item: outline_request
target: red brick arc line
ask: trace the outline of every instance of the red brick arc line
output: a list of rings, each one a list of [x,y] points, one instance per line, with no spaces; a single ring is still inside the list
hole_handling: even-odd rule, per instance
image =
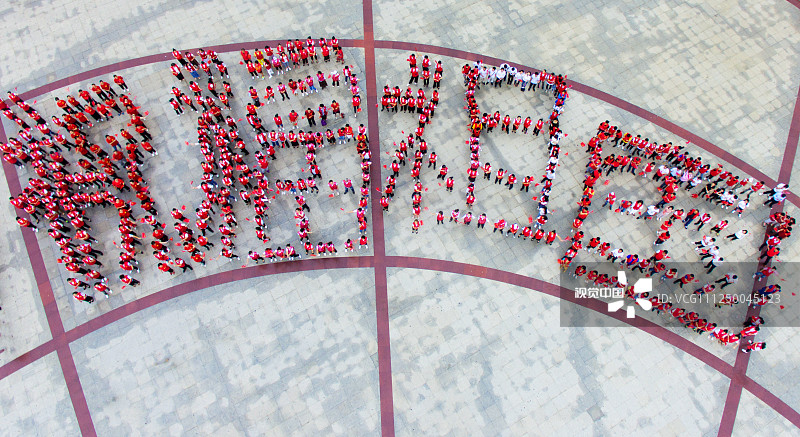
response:
[[[287,273],[293,273],[317,270],[331,270],[373,267],[373,256],[353,256],[300,260],[302,261],[270,263],[220,272],[172,286],[130,302],[92,319],[42,344],[0,367],[0,380],[56,350],[61,346],[69,344],[124,318],[164,302],[201,290],[238,281]]]
[[[742,386],[800,428],[800,414],[768,390],[744,374],[736,374],[732,366],[694,343],[660,326],[640,318],[628,320],[618,314],[608,314],[606,304],[594,299],[575,299],[573,291],[541,280],[509,272],[476,265],[433,259],[396,256],[386,256],[383,263],[388,267],[429,270],[483,278],[529,289],[571,302],[606,315],[648,333],[697,359],[727,377],[737,379]],[[44,343],[25,354],[0,367],[0,380],[55,350],[62,344],[69,344],[124,318],[175,298],[212,287],[248,279],[265,277],[278,274],[320,270],[332,270],[354,268],[375,268],[374,257],[370,256],[309,259],[300,261],[265,264],[221,272],[170,287],[131,302],[99,316],[68,331],[58,338]]]
[[[386,267],[385,234],[384,230],[383,211],[379,196],[373,191],[370,197],[374,258],[374,271],[379,381],[381,432],[382,437],[395,437],[390,335],[388,302],[388,283]],[[370,168],[371,187],[381,188],[382,183],[380,159],[381,151],[378,111],[377,80],[372,0],[362,0],[363,16],[366,91],[366,107],[368,115],[369,149],[374,163]]]
[[[800,87],[798,92],[783,157],[778,179],[778,183],[789,183],[800,139]],[[729,388],[718,434],[719,437],[727,437],[732,434],[741,397],[744,380],[732,377]],[[750,355],[738,351],[734,367],[734,373],[738,376],[745,376],[749,365]],[[765,285],[767,280],[755,280],[751,292],[751,296],[755,295],[757,289]],[[747,318],[760,315],[761,306],[748,308]],[[771,210],[771,214],[783,211],[784,204],[775,204]],[[764,235],[765,242],[768,235]]]
[[[100,76],[118,72],[125,69],[147,65],[152,63],[169,61],[174,59],[171,52],[165,52],[129,59],[95,68],[60,79],[19,94],[21,98],[28,100],[64,87]],[[286,43],[286,40],[263,40],[202,47],[207,50],[214,50],[220,53],[237,52],[243,48],[249,50],[266,46],[275,46]],[[339,44],[343,47],[363,47],[363,41],[358,39],[340,39]],[[199,48],[181,48],[180,51],[194,51]],[[11,106],[12,102],[6,101]]]
[[[607,304],[596,299],[575,299],[574,291],[534,278],[509,272],[476,265],[433,259],[398,256],[387,256],[387,267],[419,269],[457,274],[487,279],[537,291],[587,308],[648,333],[697,359],[732,380],[730,384],[746,389],[797,427],[800,428],[800,413],[747,375],[745,371],[740,371],[707,350],[677,334],[643,318],[627,319],[619,312],[608,314]],[[733,411],[732,421],[737,411]]]
[[[745,161],[684,128],[638,106],[607,93],[597,89],[573,80],[569,80],[572,89],[636,115],[680,137],[689,140],[694,144],[712,154],[732,164],[748,175],[774,186],[777,182]],[[462,50],[431,45],[399,41],[391,41],[381,40],[375,42],[376,48],[415,51],[421,51],[446,56],[474,61],[479,60],[496,65],[507,63],[512,66],[528,70],[535,69],[529,66],[477,53]],[[800,207],[800,196],[790,192],[787,200]]]

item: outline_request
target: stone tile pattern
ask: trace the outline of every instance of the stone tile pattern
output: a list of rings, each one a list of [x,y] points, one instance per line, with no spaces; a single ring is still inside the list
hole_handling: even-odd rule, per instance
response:
[[[188,434],[251,435],[375,435],[379,432],[377,351],[374,311],[373,272],[363,269],[277,275],[238,283],[233,287],[216,287],[190,294],[132,316],[74,342],[73,351],[98,435],[184,435]]]
[[[390,322],[392,331],[392,358],[397,435],[563,435],[592,433],[598,435],[716,435],[729,381],[694,358],[664,344],[648,334],[630,329],[570,329],[558,327],[558,300],[538,293],[480,279],[408,269],[389,269]],[[414,288],[404,284],[425,284]]]
[[[15,221],[16,211],[10,203],[4,201],[0,209],[0,231],[4,250],[0,251],[0,312],[0,362],[1,366],[51,338],[49,328],[29,259],[18,255],[26,253],[21,231]],[[0,199],[9,199],[8,185],[3,181],[0,185]]]
[[[759,399],[747,391],[743,391],[733,430],[732,435],[736,436],[757,435],[767,435],[785,437],[796,435],[797,429],[794,425],[781,416],[774,410],[765,404]]]
[[[57,355],[53,352],[0,381],[0,427],[3,435],[50,436],[81,436]]]
[[[135,3],[119,0],[109,2],[96,0],[68,3],[48,0],[30,3],[5,5],[0,12],[10,37],[0,43],[3,65],[0,71],[3,89],[16,87],[23,91],[84,71],[133,58],[170,51],[173,47],[188,48],[251,41],[306,37],[317,28],[341,38],[362,38],[362,3],[357,1],[331,3],[276,1],[268,5],[252,0],[242,1],[231,7],[213,2],[150,0]]]
[[[773,178],[777,176],[800,80],[800,10],[783,0],[743,4],[720,1],[694,1],[677,3],[595,0],[581,3],[579,8],[551,1],[533,3],[511,0],[497,2],[455,1],[430,2],[419,0],[400,2],[381,0],[375,3],[376,39],[398,40],[445,46],[510,60],[531,66],[568,73],[570,78],[594,87],[640,106],[680,125],[749,162]]]

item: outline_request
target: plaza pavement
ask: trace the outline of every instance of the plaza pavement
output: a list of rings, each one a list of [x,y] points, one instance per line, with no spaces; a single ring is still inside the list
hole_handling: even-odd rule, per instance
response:
[[[719,431],[731,378],[690,354],[636,328],[559,328],[559,306],[569,304],[531,289],[479,278],[492,269],[558,284],[557,264],[568,244],[537,245],[471,227],[435,224],[435,211],[464,207],[467,132],[460,69],[465,59],[428,53],[446,68],[440,104],[425,137],[457,181],[455,193],[446,193],[432,170],[423,165],[423,226],[418,236],[411,236],[411,184],[407,166],[398,179],[397,194],[383,220],[383,236],[385,252],[357,251],[346,270],[326,258],[327,272],[241,269],[247,250],[258,248],[244,205],[237,205],[239,262],[214,261],[172,278],[158,271],[144,254],[140,287],[123,289],[115,281],[112,211],[91,210],[115,293],[90,306],[71,299],[65,271],[55,263],[59,253],[43,234],[38,244],[97,434],[375,435],[381,432],[379,380],[379,328],[375,322],[375,277],[370,263],[386,254],[390,268],[386,269],[394,430],[399,435],[561,435],[570,432],[580,435],[715,435]],[[561,5],[470,2],[375,2],[374,38],[444,46],[551,70],[644,108],[723,148],[773,179],[778,179],[800,81],[797,9],[789,2],[731,6],[718,2],[674,4],[593,1],[576,10]],[[334,34],[340,38],[363,38],[361,2],[273,4],[268,26],[256,2],[223,8],[213,2],[119,4],[44,1],[29,8],[10,6],[1,14],[21,39],[8,38],[0,80],[8,88],[23,92],[86,70],[178,48]],[[130,67],[108,68],[126,77],[136,102],[144,109],[160,156],[147,158],[144,170],[164,219],[171,208],[198,204],[199,153],[192,147],[192,114],[177,117],[165,102],[174,80],[165,61]],[[606,118],[624,130],[680,144],[684,139],[640,116],[573,90],[560,123],[566,134],[552,194],[550,228],[567,237],[580,193],[586,155],[580,146]],[[12,206],[0,208],[5,251],[1,256],[0,364],[15,365],[52,336]],[[79,435],[68,386],[53,352],[2,378],[0,427],[21,435]],[[310,196],[312,230],[342,251],[344,239],[356,237],[355,197],[327,197],[327,176],[359,178],[353,143],[323,148],[318,154],[324,177],[320,195]],[[752,355],[746,375],[795,410],[800,408],[795,382],[800,374],[800,346],[795,329],[766,326],[757,337],[771,348]],[[483,135],[482,161],[540,179],[546,159],[545,138],[495,132]],[[587,219],[584,231],[643,254],[651,247],[659,223],[640,223],[598,208]],[[475,212],[525,225],[536,213],[535,190],[524,194],[478,178]],[[733,435],[793,435],[797,427],[745,388],[732,426]],[[481,110],[540,118],[549,114],[552,97],[506,88],[477,91]],[[417,126],[416,115],[378,113],[381,154],[372,158],[385,178],[393,146]],[[728,261],[752,260],[763,234],[760,224],[769,210],[755,205],[728,229],[752,229],[751,239],[722,247]],[[376,49],[377,93],[385,83],[406,87],[408,50]],[[613,189],[620,198],[658,200],[653,181],[618,174],[598,187],[597,200]],[[346,89],[330,89],[276,106],[282,115],[334,99],[342,103],[350,125],[366,124],[370,106],[357,119],[350,116]],[[274,244],[297,243],[290,199],[276,198],[270,208],[270,231]],[[247,86],[278,82],[250,80],[235,51],[220,54],[229,67],[234,87],[233,116],[242,119]],[[740,369],[736,352],[679,328],[668,329],[731,369]],[[666,246],[675,261],[697,262],[691,244],[701,235],[680,230]],[[268,176],[296,179],[303,157],[281,148]],[[96,81],[88,78],[27,99],[44,114],[55,114],[52,99]],[[411,268],[399,266],[408,256],[468,264],[473,274],[436,273],[434,261]],[[364,48],[344,49],[366,95]],[[768,321],[797,308],[796,297],[783,292],[785,310],[771,304],[762,313]],[[90,130],[95,142],[123,125],[117,118]],[[789,241],[780,260],[798,262],[800,246]],[[687,149],[709,161],[731,166],[691,143]],[[243,280],[212,286],[214,279],[241,272]],[[683,208],[711,207],[684,195],[678,202]],[[163,290],[176,290],[177,297],[152,306]],[[744,277],[735,292],[748,293],[753,284]],[[35,45],[20,44],[27,32],[37,35]],[[47,26],[48,17],[61,14],[61,26]],[[787,203],[785,210],[797,217],[797,207]],[[268,105],[261,118],[270,121],[272,108]],[[16,176],[24,183],[30,175],[22,170]],[[577,261],[597,261],[583,252]],[[303,266],[320,265],[321,260],[305,260]],[[89,19],[93,7],[104,13]],[[239,130],[251,135],[243,119]],[[730,310],[744,317],[743,306]],[[198,290],[183,295],[182,286]]]

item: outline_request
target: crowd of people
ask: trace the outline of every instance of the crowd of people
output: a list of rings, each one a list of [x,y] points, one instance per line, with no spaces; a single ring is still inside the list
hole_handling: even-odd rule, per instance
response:
[[[10,137],[8,143],[2,145],[5,161],[20,166],[30,166],[35,174],[20,193],[11,197],[10,201],[17,210],[26,212],[16,218],[18,225],[38,232],[43,227],[59,247],[62,255],[57,261],[72,275],[66,280],[75,288],[73,295],[77,300],[91,303],[95,298],[85,290],[91,289],[106,296],[112,293],[108,277],[98,271],[105,268],[99,258],[105,253],[97,248],[100,243],[92,232],[91,221],[86,212],[91,206],[114,207],[119,218],[118,228],[120,237],[118,265],[123,273],[118,276],[121,283],[136,287],[140,282],[131,276],[138,268],[137,249],[147,237],[138,237],[137,217],[149,228],[152,247],[157,258],[164,257],[167,238],[159,221],[156,205],[142,171],[145,158],[142,150],[153,156],[158,154],[150,142],[152,138],[145,123],[145,117],[131,99],[127,85],[121,76],[115,75],[112,80],[116,88],[104,80],[90,86],[91,92],[78,89],[77,96],[55,97],[55,103],[62,113],[51,117],[50,124],[30,105],[11,91],[7,97],[36,124],[36,132],[9,107],[2,103],[4,115],[21,127],[16,137]],[[87,133],[90,128],[103,125],[115,117],[122,117],[140,138],[122,127],[119,135],[105,135],[106,147],[90,140]]]
[[[207,104],[197,122],[197,144],[203,157],[201,164],[203,171],[200,187],[206,196],[197,211],[199,227],[204,227],[203,221],[216,212],[214,207],[219,206],[231,222],[220,225],[222,248],[220,256],[239,259],[232,238],[236,220],[231,202],[237,200],[232,191],[247,205],[253,207],[256,236],[266,245],[271,241],[267,229],[269,203],[278,196],[294,197],[296,205],[294,214],[299,242],[307,256],[333,255],[339,253],[333,241],[313,243],[310,237],[311,227],[307,212],[311,211],[305,195],[320,193],[317,183],[323,179],[316,155],[320,148],[354,141],[361,160],[361,182],[359,206],[355,211],[360,235],[357,239],[360,248],[368,248],[366,208],[368,203],[370,159],[366,129],[362,123],[355,131],[347,122],[335,131],[328,126],[329,122],[344,119],[339,103],[333,100],[329,106],[324,103],[311,105],[302,115],[293,110],[286,115],[275,113],[272,119],[275,128],[268,131],[259,113],[260,109],[277,102],[272,86],[266,86],[262,97],[254,85],[249,87],[246,119],[261,150],[254,151],[258,168],[252,169],[246,164],[247,144],[240,136],[236,120],[229,115],[223,117],[221,108],[215,103],[215,98],[223,104],[233,96],[226,87],[219,94],[207,89],[212,95],[201,96],[204,90],[194,87],[190,81],[189,88]],[[315,40],[309,37],[306,41],[287,41],[286,47],[280,45],[273,51],[268,45],[262,50],[240,50],[241,61],[253,80],[268,79],[287,74],[301,74],[298,80],[288,79],[286,85],[279,81],[276,87],[284,102],[293,98],[305,99],[329,86],[339,87],[342,75],[351,94],[355,117],[360,111],[361,92],[352,66],[345,65],[340,71],[337,67],[326,76],[320,71],[302,78],[301,70],[330,62],[333,54],[338,62],[344,64],[344,54],[336,38]],[[268,176],[270,160],[276,160],[278,149],[301,149],[305,154],[308,177],[295,180],[276,180],[271,188]],[[261,262],[300,259],[301,255],[290,242],[280,246],[248,251],[247,257],[257,264]],[[308,124],[307,130],[286,130],[284,118],[296,129],[302,117]],[[354,240],[348,238],[344,244],[344,252],[354,250]],[[334,195],[338,194],[338,184],[330,179],[328,185]],[[343,185],[354,193],[353,181],[348,178],[342,181]],[[317,115],[324,132],[314,130],[317,126]],[[186,235],[186,243],[193,244],[192,235]],[[178,89],[172,92],[180,97],[184,92]]]
[[[197,145],[203,159],[200,189],[205,195],[189,219],[184,208],[172,208],[173,226],[183,253],[174,254],[143,174],[144,154],[157,155],[141,108],[134,103],[124,79],[119,74],[54,101],[61,113],[46,120],[37,110],[11,91],[7,97],[21,114],[0,100],[1,112],[20,129],[2,147],[4,161],[17,166],[30,166],[36,174],[10,202],[19,210],[18,225],[37,232],[43,227],[61,250],[59,261],[69,273],[76,300],[92,303],[88,288],[108,296],[113,290],[99,258],[104,256],[85,212],[92,206],[115,207],[118,216],[120,284],[136,287],[141,282],[132,276],[140,271],[137,257],[148,244],[160,270],[171,275],[206,263],[208,251],[215,246],[206,235],[219,232],[220,258],[239,259],[235,243],[238,222],[233,205],[237,198],[254,211],[255,233],[265,246],[270,242],[267,209],[276,196],[294,197],[298,240],[306,255],[321,256],[338,254],[334,241],[312,243],[307,195],[320,193],[317,183],[324,180],[315,155],[322,147],[353,142],[360,158],[361,180],[341,179],[345,194],[359,195],[358,207],[353,210],[360,236],[344,241],[344,251],[368,247],[367,214],[372,159],[365,125],[352,128],[337,101],[309,103],[305,112],[271,113],[274,128],[269,130],[258,111],[277,103],[275,88],[283,100],[310,100],[315,93],[344,83],[350,92],[354,118],[361,110],[361,91],[352,66],[344,65],[344,54],[336,38],[306,38],[270,48],[240,51],[241,63],[253,80],[279,80],[261,90],[249,85],[245,117],[254,138],[243,138],[229,104],[235,97],[227,66],[213,50],[174,51],[170,70],[180,84],[172,87],[168,103],[179,117],[190,111],[197,113]],[[767,189],[764,182],[733,174],[720,164],[712,165],[678,145],[659,143],[603,122],[585,146],[588,155],[583,189],[567,250],[558,261],[566,270],[582,249],[602,257],[621,268],[656,277],[700,295],[720,292],[718,307],[737,304],[738,299],[723,290],[739,280],[731,272],[712,282],[696,286],[695,274],[668,267],[669,251],[660,247],[672,238],[671,230],[676,222],[698,234],[708,224],[710,232],[694,244],[708,275],[724,262],[717,237],[751,206],[752,196],[764,196],[763,205],[772,206],[786,200],[787,184]],[[549,198],[564,136],[558,121],[568,97],[566,77],[543,71],[523,71],[506,64],[495,67],[478,62],[462,66],[470,135],[466,143],[470,153],[464,211],[437,212],[437,223],[476,224],[479,229],[493,222],[493,233],[549,244],[562,239],[554,230],[546,231]],[[432,122],[439,99],[439,88],[444,72],[441,61],[409,55],[410,85],[424,81],[418,90],[385,85],[381,112],[415,114],[419,125],[396,145],[379,204],[387,211],[394,196],[401,167],[409,161],[412,181],[412,233],[420,231],[423,187],[419,177],[425,161],[437,172],[447,191],[454,191],[455,180],[425,140],[425,128]],[[537,215],[526,225],[473,214],[478,176],[513,190],[519,180],[514,172],[480,161],[481,137],[500,125],[500,132],[535,136],[547,132],[548,159],[537,196]],[[607,193],[600,209],[660,223],[651,254],[632,253],[597,237],[587,238],[581,228],[592,211],[597,181],[617,172],[653,180],[662,200],[647,206],[643,200],[619,199],[613,191]],[[647,298],[656,312],[666,314],[699,333],[707,332],[725,344],[738,343],[764,322],[754,321],[737,333],[722,328],[700,315],[623,286],[617,278],[579,265],[573,273],[598,286],[621,286],[631,298]],[[552,93],[555,102],[547,120],[482,111],[475,96],[481,87]],[[764,222],[768,235],[760,250],[761,267],[754,277],[765,279],[777,270],[769,265],[780,253],[780,243],[791,235],[795,219],[780,211]],[[270,182],[266,174],[279,149],[301,149],[305,154],[307,177]],[[248,258],[256,263],[302,257],[291,243],[248,252]],[[105,137],[105,145],[91,142],[86,131],[120,116],[128,125]],[[674,205],[680,192],[705,201],[710,211],[718,208],[724,219],[692,207],[687,211]],[[757,291],[751,305],[766,305],[782,288],[766,285]],[[325,74],[317,67],[334,59],[344,66]],[[519,191],[527,192],[536,179],[528,174],[521,179]],[[731,241],[747,238],[750,231],[741,229],[724,236]],[[257,144],[253,169],[249,164],[248,141]],[[339,182],[328,179],[329,196],[339,196]],[[744,351],[762,349],[765,344],[750,343]],[[140,237],[139,225],[149,229]],[[309,125],[300,130],[301,118]]]
[[[352,129],[336,101],[310,106],[302,116],[293,110],[285,117],[297,129],[300,117],[309,122],[308,130],[287,131],[278,112],[273,118],[275,128],[267,132],[257,110],[277,101],[270,85],[266,87],[263,104],[256,88],[250,86],[246,118],[255,138],[242,138],[229,104],[234,97],[228,67],[214,50],[199,49],[196,53],[174,50],[170,70],[180,83],[172,88],[169,103],[179,117],[189,111],[198,113],[196,144],[203,155],[200,189],[205,195],[190,218],[185,206],[171,210],[176,238],[169,238],[142,171],[146,155],[157,155],[141,108],[134,103],[124,79],[117,74],[90,87],[54,101],[62,113],[45,120],[37,110],[11,91],[7,98],[25,114],[25,119],[0,100],[4,115],[19,126],[19,133],[2,146],[3,160],[17,166],[31,166],[36,174],[10,202],[23,213],[16,218],[19,225],[37,232],[44,226],[59,246],[63,256],[58,260],[72,275],[67,279],[77,300],[92,304],[98,292],[108,297],[116,286],[102,273],[112,269],[101,262],[103,243],[93,233],[87,211],[91,206],[116,207],[119,218],[120,244],[113,243],[119,250],[120,285],[136,287],[141,283],[134,275],[140,272],[138,259],[149,245],[159,270],[171,275],[193,269],[192,264],[205,264],[214,245],[208,235],[219,233],[220,257],[238,259],[235,242],[238,221],[232,204],[238,198],[255,210],[256,236],[266,244],[270,240],[267,230],[267,208],[276,195],[292,194],[297,205],[295,212],[300,242],[307,255],[332,255],[338,253],[333,241],[311,244],[306,194],[319,192],[316,181],[323,178],[315,156],[319,147],[354,142],[361,159],[362,174],[359,207],[355,212],[361,236],[344,242],[344,251],[354,250],[354,239],[362,249],[367,247],[366,220],[370,159],[365,125]],[[241,51],[242,63],[254,79],[283,75],[332,61],[344,63],[344,54],[335,37],[290,41],[274,50]],[[321,72],[296,81],[289,79],[288,92],[281,82],[276,86],[284,99],[303,98],[330,85],[338,88],[342,75],[351,94],[355,114],[361,111],[358,78],[349,65],[323,76]],[[309,177],[275,182],[273,189],[266,176],[270,159],[276,159],[276,148],[297,148],[304,149]],[[280,247],[248,252],[248,257],[257,263],[267,260],[296,259],[301,256],[289,242]],[[87,135],[91,128],[110,129],[105,123],[119,116],[127,124],[116,134],[105,134],[105,145],[92,142]],[[253,139],[262,147],[254,152],[255,164],[252,170],[244,158],[251,154],[246,143]],[[329,116],[340,125],[336,130],[315,131],[317,116],[322,127],[328,126]],[[341,182],[355,194],[352,179]],[[182,250],[171,251],[171,240],[178,242]],[[140,232],[139,226],[147,226],[147,232]],[[221,223],[215,223],[217,213]]]
[[[693,156],[682,146],[669,143],[662,144],[622,130],[604,120],[598,127],[596,134],[584,146],[590,157],[586,167],[582,197],[578,204],[578,213],[572,224],[571,245],[559,262],[565,270],[582,248],[617,264],[620,269],[637,270],[646,276],[658,276],[662,282],[668,280],[682,289],[687,285],[699,282],[694,272],[683,272],[667,267],[668,251],[659,247],[672,238],[670,231],[674,223],[680,223],[691,233],[700,233],[706,224],[715,223],[695,244],[700,261],[704,263],[705,273],[710,274],[725,261],[717,237],[730,225],[732,213],[739,217],[750,206],[751,196],[767,196],[764,205],[770,206],[785,200],[786,183],[766,190],[764,182],[733,174],[720,164],[713,166],[698,156]],[[617,170],[630,173],[637,177],[652,178],[661,197],[659,202],[646,206],[644,201],[620,199],[610,190],[599,209],[607,208],[615,213],[630,215],[637,219],[661,221],[653,246],[653,253],[641,256],[594,237],[584,244],[583,223],[590,213],[595,194],[595,185],[603,175],[607,177]],[[634,295],[633,288],[627,287],[628,297],[649,299],[655,311],[669,315],[698,333],[707,332],[724,344],[736,344],[755,328],[747,327],[739,334],[720,327],[698,314],[652,296]],[[767,238],[761,247],[759,275],[764,278],[777,270],[768,264],[780,253],[780,242],[791,235],[795,219],[782,212],[775,212],[763,223],[767,230]],[[698,295],[714,294],[715,307],[732,306],[744,300],[722,290],[738,281],[737,275],[728,273],[717,280],[694,287],[692,293]],[[681,191],[692,197],[704,200],[710,209],[719,209],[725,217],[713,222],[711,213],[692,208],[687,211],[673,205]],[[613,275],[586,272],[586,266],[580,265],[575,270],[575,276],[585,275],[590,284],[624,288]],[[757,290],[749,303],[754,306],[766,305],[781,287],[766,286]],[[725,239],[733,241],[744,239],[749,235],[749,230],[741,229],[727,235]],[[742,349],[747,352],[765,346],[752,343]],[[604,147],[621,151],[603,156]]]

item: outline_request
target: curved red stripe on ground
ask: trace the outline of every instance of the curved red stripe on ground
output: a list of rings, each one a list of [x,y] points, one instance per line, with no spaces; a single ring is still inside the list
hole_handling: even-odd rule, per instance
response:
[[[567,80],[573,89],[594,98],[610,104],[644,119],[682,138],[689,140],[695,145],[739,168],[749,176],[765,181],[768,185],[775,185],[776,181],[745,161],[684,128],[638,106],[600,90],[573,80]],[[376,41],[376,48],[419,51],[474,61],[480,60],[487,63],[497,65],[506,63],[514,67],[529,70],[538,68],[468,51],[425,44],[397,41]],[[791,194],[788,200],[800,207],[800,197]]]
[[[174,59],[171,52],[166,52],[126,60],[109,64],[66,77],[19,94],[25,101],[63,87],[99,76],[117,72],[121,70]],[[248,49],[262,48],[267,45],[278,45],[286,42],[286,40],[263,40],[202,47],[207,50],[214,50],[220,53],[237,52],[243,48]],[[354,39],[340,39],[339,44],[343,47],[363,47],[363,41]],[[184,51],[196,51],[199,47],[194,48],[180,48]]]

